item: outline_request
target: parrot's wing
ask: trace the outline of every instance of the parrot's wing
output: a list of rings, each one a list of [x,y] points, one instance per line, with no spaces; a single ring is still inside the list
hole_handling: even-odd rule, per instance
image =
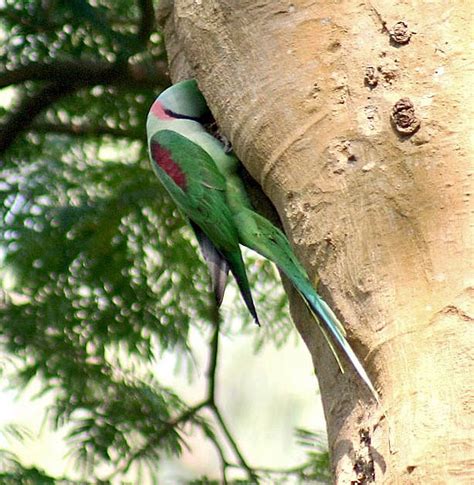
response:
[[[169,130],[163,130],[154,134],[150,139],[150,153],[153,163],[153,167],[159,178],[174,200],[187,217],[197,225],[221,253],[238,249],[238,234],[229,209],[227,203],[225,192],[225,180],[218,170],[213,161],[203,149],[180,134]]]
[[[184,136],[172,130],[160,130],[150,137],[150,153],[155,171],[165,187],[180,208],[206,238],[203,254],[214,257],[218,254],[225,259],[237,282],[243,298],[256,323],[259,323],[239,245],[238,234],[231,212],[227,204],[225,179],[219,171],[214,161],[204,149]],[[220,262],[220,268],[215,276],[220,280],[216,284],[216,301],[222,300],[223,290],[222,281],[225,268]],[[207,240],[213,245],[208,245]]]
[[[341,369],[341,364],[333,344],[329,338],[328,333],[333,337],[355,369],[375,397],[379,401],[378,395],[368,375],[346,338],[346,333],[342,324],[326,302],[316,293],[304,269],[293,252],[285,235],[269,221],[260,215],[249,209],[244,208],[234,216],[239,233],[240,243],[256,251],[276,264],[283,273],[287,276],[303,298],[312,313],[316,318]]]

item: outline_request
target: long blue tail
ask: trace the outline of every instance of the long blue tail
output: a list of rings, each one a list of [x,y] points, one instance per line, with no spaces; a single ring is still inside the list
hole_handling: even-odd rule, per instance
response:
[[[347,341],[344,327],[324,300],[318,296],[309,279],[304,269],[295,256],[285,235],[269,221],[250,209],[243,207],[240,211],[234,214],[234,220],[239,233],[239,239],[241,243],[257,252],[275,263],[280,270],[285,274],[299,292],[318,323],[343,373],[343,368],[333,341],[338,344],[344,352],[361,378],[379,403],[379,397],[361,363]]]
[[[300,288],[299,291],[301,295],[320,324],[321,329],[334,353],[339,365],[342,369],[341,364],[338,358],[335,350],[326,332],[329,332],[333,338],[344,352],[356,371],[367,386],[377,401],[380,402],[378,394],[363,366],[347,340],[346,339],[346,331],[337,317],[326,302],[311,289],[311,294],[307,290],[304,294]]]

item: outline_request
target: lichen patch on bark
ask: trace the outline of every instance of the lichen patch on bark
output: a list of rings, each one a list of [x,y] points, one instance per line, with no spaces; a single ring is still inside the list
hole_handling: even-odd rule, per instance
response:
[[[355,452],[353,469],[356,475],[355,479],[351,480],[351,485],[364,485],[375,482],[375,470],[371,447],[371,438],[369,429],[365,428],[359,431],[360,441],[360,445]]]

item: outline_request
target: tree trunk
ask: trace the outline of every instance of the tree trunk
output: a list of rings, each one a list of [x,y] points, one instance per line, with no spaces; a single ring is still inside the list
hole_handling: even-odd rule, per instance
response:
[[[470,28],[470,2],[418,2],[274,0],[178,0],[161,4],[173,77],[196,77],[224,133],[229,137],[237,154],[273,202],[298,255],[321,292],[344,322],[351,342],[381,394],[382,408],[372,401],[366,388],[350,368],[342,375],[317,328],[296,294],[290,295],[293,318],[314,360],[325,410],[335,482],[343,484],[382,483],[473,483],[473,334],[470,313],[473,291],[469,284],[474,256],[469,220],[471,182],[468,134],[472,117],[472,88],[469,84],[467,50]]]

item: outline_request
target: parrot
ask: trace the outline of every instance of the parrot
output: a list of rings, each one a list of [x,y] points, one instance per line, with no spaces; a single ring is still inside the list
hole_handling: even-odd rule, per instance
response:
[[[195,79],[189,79],[175,84],[163,91],[156,99],[149,112],[146,124],[149,156],[153,170],[177,206],[187,218],[196,235],[202,253],[210,272],[213,291],[217,306],[221,306],[229,271],[233,274],[246,306],[256,323],[260,323],[252,295],[240,247],[245,246],[273,262],[290,281],[302,298],[318,324],[342,372],[344,371],[336,349],[338,345],[377,401],[379,402],[378,394],[362,364],[347,340],[344,327],[330,307],[316,292],[304,268],[295,255],[285,234],[268,220],[254,210],[239,172],[240,161],[231,149],[205,128],[214,119]]]

